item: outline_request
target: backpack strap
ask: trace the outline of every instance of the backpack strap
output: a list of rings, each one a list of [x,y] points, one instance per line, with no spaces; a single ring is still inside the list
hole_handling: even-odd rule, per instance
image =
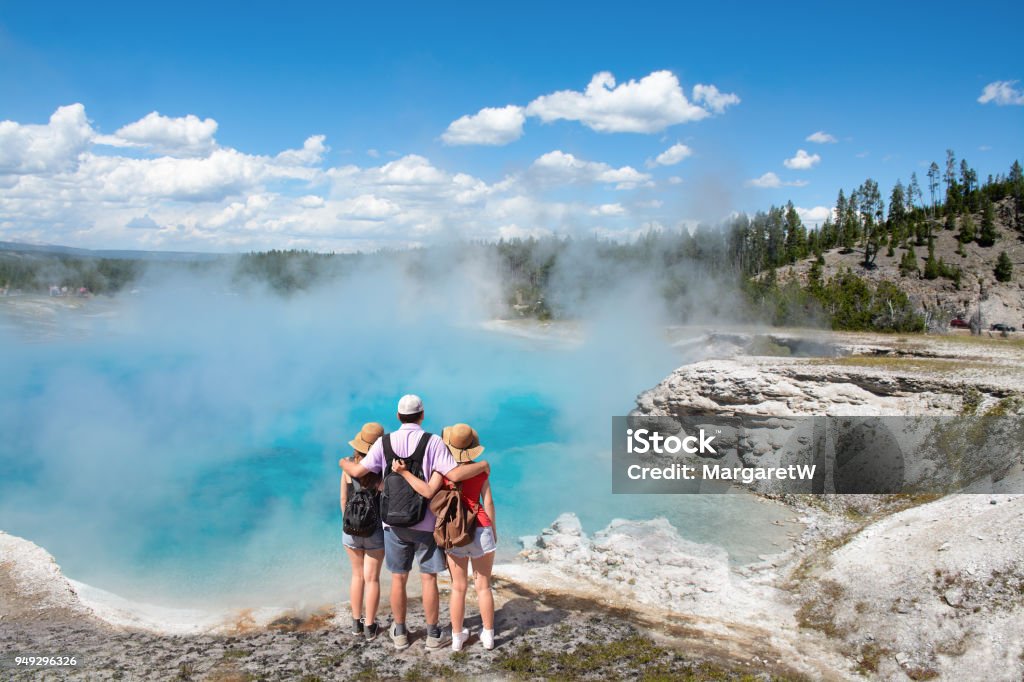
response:
[[[444,479],[447,489],[457,492],[461,498],[467,505],[475,516],[482,508],[478,500],[471,500],[462,492],[462,482],[455,482],[445,477]]]
[[[390,434],[386,433],[381,436],[383,452],[385,461],[385,465],[382,474],[382,479],[392,474],[392,463],[396,456],[391,444]]]
[[[424,478],[423,462],[428,444],[434,434],[424,431],[413,453],[406,460],[408,469],[415,475],[420,478]]]
[[[419,478],[424,478],[424,474],[422,464],[425,457],[426,449],[433,434],[424,431],[413,453],[405,459],[407,469]],[[392,463],[397,456],[391,444],[389,433],[382,436],[382,444],[385,461],[385,469],[382,478],[392,474]]]

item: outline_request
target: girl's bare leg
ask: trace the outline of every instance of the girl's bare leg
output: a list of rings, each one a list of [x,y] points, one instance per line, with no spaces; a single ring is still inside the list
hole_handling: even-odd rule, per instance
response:
[[[453,557],[449,555],[447,559],[452,581],[450,605],[450,614],[453,634],[462,632],[465,610],[465,603],[468,581],[468,569],[469,559],[464,557]]]
[[[384,550],[365,551],[363,559],[364,602],[365,606],[365,621],[367,625],[372,624],[375,620],[380,600],[380,588],[379,579],[384,556]]]
[[[482,621],[482,628],[493,631],[495,614],[493,595],[491,588],[491,576],[495,554],[492,552],[472,561],[476,593]]]
[[[363,601],[364,583],[364,569],[363,550],[356,550],[349,547],[346,547],[352,570],[352,574],[350,584],[350,602],[353,619],[357,620],[361,617]]]

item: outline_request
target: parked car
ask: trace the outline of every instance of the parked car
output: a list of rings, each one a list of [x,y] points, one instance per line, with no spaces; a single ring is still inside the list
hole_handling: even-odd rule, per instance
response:
[[[954,328],[969,328],[970,324],[966,321],[959,317],[950,321],[949,325]]]
[[[1000,332],[1015,332],[1017,328],[1001,323],[995,323],[990,326],[990,330]]]

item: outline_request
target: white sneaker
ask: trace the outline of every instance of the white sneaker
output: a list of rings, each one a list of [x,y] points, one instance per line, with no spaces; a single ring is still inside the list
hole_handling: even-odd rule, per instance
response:
[[[452,645],[451,643],[452,650],[457,652],[462,650],[464,644],[469,638],[469,630],[463,627],[462,631],[457,633],[453,631],[452,636]]]
[[[491,651],[495,645],[495,631],[492,629],[482,629],[480,636],[480,640],[484,648]]]

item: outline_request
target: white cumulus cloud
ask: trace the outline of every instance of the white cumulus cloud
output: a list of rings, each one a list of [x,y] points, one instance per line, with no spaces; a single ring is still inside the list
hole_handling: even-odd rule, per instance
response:
[[[71,179],[82,189],[95,190],[98,196],[111,201],[138,199],[170,199],[190,201],[210,201],[222,199],[230,195],[247,191],[262,182],[274,179],[309,177],[308,174],[273,165],[268,158],[245,154],[233,149],[218,149],[205,158],[178,158],[170,156],[142,159],[107,156],[88,155],[83,159],[76,178]]]
[[[160,154],[180,156],[205,156],[214,150],[216,146],[214,136],[219,125],[213,118],[202,119],[192,114],[175,118],[164,116],[154,111],[139,120],[124,126],[117,130],[113,136],[102,136],[97,142],[114,146],[128,146],[143,147]]]
[[[819,225],[832,215],[833,209],[825,206],[817,206],[810,208],[794,207],[803,223],[813,225]]]
[[[309,166],[321,163],[324,155],[329,149],[325,143],[326,135],[315,135],[307,138],[301,149],[283,151],[274,158],[277,163],[288,166]]]
[[[773,172],[767,172],[757,178],[749,180],[745,183],[747,186],[759,188],[777,188],[785,186],[801,187],[807,185],[807,181],[791,181],[785,182],[781,180],[778,175]]]
[[[385,198],[378,197],[371,194],[365,194],[340,202],[338,212],[340,217],[351,218],[361,220],[381,220],[398,215],[401,210],[397,204]]]
[[[656,71],[640,79],[618,84],[610,72],[601,72],[593,76],[584,92],[565,90],[538,97],[528,105],[526,113],[547,122],[562,120],[578,121],[597,132],[621,132],[654,133],[676,124],[699,120],[711,115],[709,111],[688,101],[675,74],[669,71]]]
[[[518,139],[522,136],[526,117],[523,107],[510,105],[499,108],[484,108],[474,115],[465,115],[452,122],[442,136],[442,140],[448,145],[487,145],[498,146],[507,144]]]
[[[1011,105],[1024,105],[1024,91],[1016,86],[1019,80],[1010,80],[1008,81],[997,81],[987,84],[984,88],[982,94],[978,97],[977,101],[982,104],[993,103],[1000,106]]]
[[[296,203],[304,208],[308,208],[312,209],[317,208],[322,208],[325,204],[325,199],[317,195],[311,194],[300,197],[296,200]]]
[[[600,72],[594,75],[583,91],[562,90],[537,97],[525,107],[514,105],[496,108],[484,108],[475,114],[465,115],[451,123],[441,137],[448,145],[504,145],[521,138],[526,117],[535,117],[546,123],[561,120],[577,121],[593,130],[604,133],[655,133],[673,125],[698,120],[724,112],[727,107],[740,103],[740,99],[735,93],[722,93],[715,85],[697,84],[692,91],[693,102],[689,101],[676,75],[668,70],[655,71],[640,79],[619,83],[610,72]]]
[[[693,151],[686,145],[681,143],[677,143],[661,153],[652,160],[648,160],[647,167],[662,166],[669,166],[677,164],[692,155]]]
[[[807,137],[806,141],[822,144],[830,144],[835,143],[838,141],[836,137],[823,131],[816,131]]]
[[[556,150],[545,154],[535,160],[531,167],[533,175],[543,181],[568,184],[581,183],[602,183],[613,184],[617,190],[628,190],[650,182],[650,176],[629,166],[615,168],[605,163],[588,161],[576,157],[572,154]]]
[[[718,114],[723,113],[726,107],[741,103],[740,97],[732,93],[721,93],[715,85],[696,84],[692,92],[693,100],[698,103],[702,102],[713,112]]]
[[[806,170],[811,168],[821,161],[821,157],[817,154],[808,154],[804,149],[799,149],[794,157],[784,160],[785,167],[794,170]]]
[[[52,173],[73,169],[77,164],[80,156],[88,147],[95,134],[86,117],[84,105],[78,103],[57,108],[46,125],[22,124],[8,120],[0,121],[0,174]]]
[[[601,216],[617,216],[622,215],[626,212],[624,207],[619,203],[611,203],[607,204],[602,204],[591,209],[591,214]]]
[[[213,127],[194,115],[173,119],[155,113],[143,127],[137,121],[116,129],[127,133],[103,136],[90,125],[83,106],[73,105],[59,108],[46,124],[0,122],[0,239],[63,244],[88,247],[226,251],[279,248],[303,248],[340,251],[423,245],[435,235],[459,235],[469,239],[496,239],[502,235],[578,233],[620,222],[632,228],[632,211],[657,209],[657,195],[642,197],[643,201],[617,201],[615,190],[654,186],[649,175],[632,167],[586,160],[561,151],[551,152],[491,182],[435,163],[423,156],[413,155],[329,167],[326,162],[327,140],[321,135],[306,136],[301,148],[257,155],[216,143]]]
[[[380,184],[391,185],[401,185],[413,187],[435,185],[447,182],[448,178],[446,174],[432,165],[428,159],[419,155],[411,154],[385,164],[378,169],[376,175]]]

